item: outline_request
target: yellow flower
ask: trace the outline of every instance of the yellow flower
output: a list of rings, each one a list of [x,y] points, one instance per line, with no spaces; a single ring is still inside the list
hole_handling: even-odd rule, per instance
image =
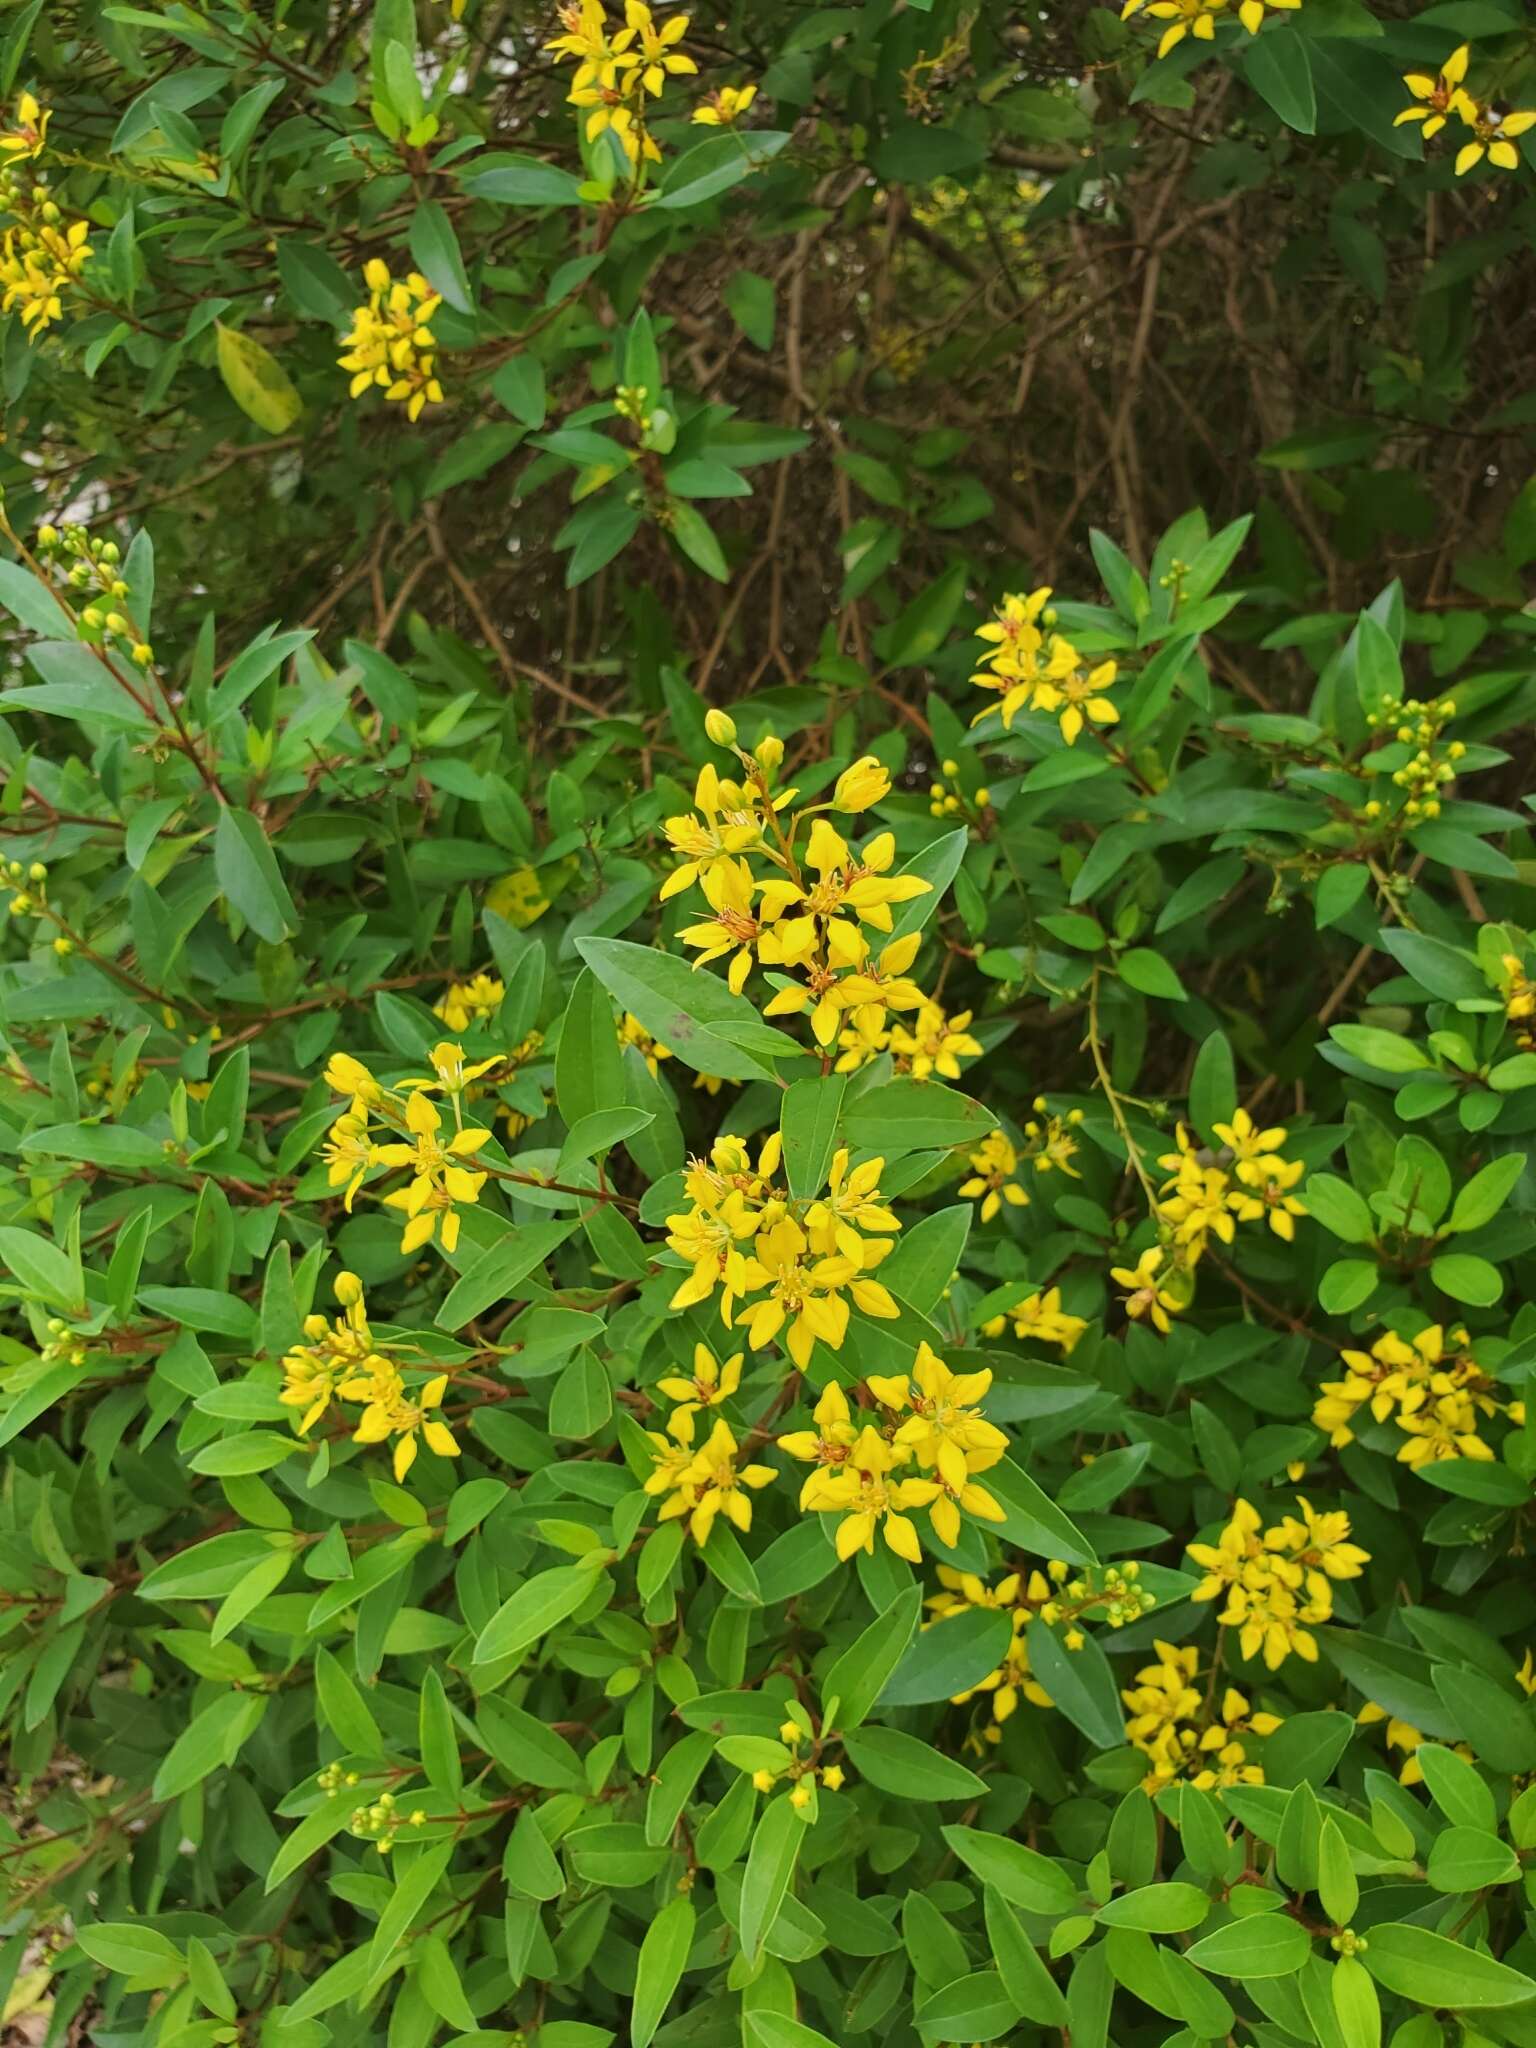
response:
[[[753,949],[767,929],[751,907],[757,886],[745,859],[716,861],[701,877],[701,886],[714,914],[711,918],[683,928],[679,935],[683,943],[700,950],[694,967],[700,967],[733,953],[726,979],[732,991],[739,994],[750,974],[754,958]]]
[[[921,989],[907,974],[920,949],[922,936],[919,931],[885,945],[874,962],[866,956],[862,964],[843,977],[832,992],[833,999],[841,1010],[853,1009],[859,1012],[860,1028],[878,1030],[884,1025],[888,1009],[903,1012],[922,1009],[926,1000]]]
[[[924,999],[909,1022],[897,1022],[891,1026],[889,1041],[896,1071],[923,1079],[935,1074],[952,1081],[960,1077],[959,1059],[980,1057],[983,1045],[968,1030],[973,1014],[969,1009],[949,1016],[938,1002]],[[862,1027],[862,1018],[855,1018],[856,1028]]]
[[[867,755],[862,757],[838,777],[831,800],[832,809],[854,813],[869,809],[889,794],[891,783],[889,773],[875,756]]]
[[[344,1186],[344,1208],[350,1214],[357,1190],[376,1159],[375,1149],[368,1136],[367,1113],[353,1108],[337,1119],[328,1133],[322,1156],[327,1168],[328,1185],[333,1189]]]
[[[695,1455],[694,1445],[696,1408],[691,1406],[674,1411],[667,1421],[665,1434],[654,1431],[645,1432],[651,1451],[653,1470],[642,1483],[643,1491],[652,1496],[674,1491],[683,1485]]]
[[[660,1381],[658,1389],[668,1400],[679,1404],[678,1413],[716,1406],[736,1393],[740,1383],[744,1354],[738,1352],[720,1364],[704,1345],[700,1344],[694,1348],[694,1368],[692,1380],[674,1374]]]
[[[911,1374],[891,1377],[869,1375],[866,1382],[879,1403],[896,1411],[912,1411],[894,1432],[893,1444],[908,1449],[922,1469],[936,1468],[942,1481],[951,1488],[962,1489],[970,1476],[997,1463],[1009,1449],[1006,1434],[983,1418],[977,1406],[990,1388],[993,1376],[990,1370],[955,1375],[924,1340],[919,1346]]]
[[[1207,41],[1213,40],[1215,30],[1215,15],[1225,8],[1228,0],[1126,0],[1120,15],[1123,20],[1143,9],[1155,20],[1169,22],[1157,46],[1157,55],[1160,60],[1188,35]]]
[[[739,87],[725,86],[710,94],[704,102],[695,108],[691,119],[696,125],[733,126],[750,107],[756,97],[758,88],[752,83]]]
[[[1240,0],[1238,14],[1243,26],[1251,35],[1257,33],[1264,19],[1267,8],[1292,11],[1302,6],[1302,0]]]
[[[305,1410],[295,1427],[302,1437],[320,1419],[342,1382],[372,1360],[373,1345],[362,1287],[356,1275],[345,1271],[337,1275],[334,1292],[345,1313],[333,1323],[318,1313],[306,1317],[303,1328],[307,1343],[294,1346],[283,1358],[284,1385],[278,1398],[285,1405]]]
[[[1113,1267],[1110,1276],[1125,1294],[1124,1306],[1127,1316],[1133,1320],[1145,1317],[1164,1335],[1171,1330],[1171,1318],[1189,1305],[1187,1286],[1172,1287],[1168,1284],[1171,1277],[1181,1277],[1179,1268],[1174,1267],[1165,1272],[1166,1252],[1162,1246],[1152,1246],[1142,1252],[1134,1267]]]
[[[660,151],[642,120],[630,106],[620,84],[605,82],[600,78],[583,86],[574,87],[568,98],[571,103],[588,111],[584,129],[586,139],[591,143],[605,132],[613,134],[632,166],[641,160],[660,161]]]
[[[635,66],[640,58],[628,48],[635,36],[632,28],[626,27],[610,37],[601,0],[572,0],[572,4],[561,5],[558,14],[564,31],[543,46],[558,57],[577,61],[572,90],[584,86],[600,74],[611,79],[621,69]]]
[[[1411,73],[1404,75],[1403,83],[1419,104],[1408,106],[1395,117],[1394,125],[1422,122],[1425,139],[1432,138],[1444,125],[1453,111],[1469,126],[1476,118],[1476,107],[1462,88],[1470,57],[1470,45],[1462,44],[1445,62],[1438,75]]]
[[[377,386],[389,401],[403,403],[410,421],[416,422],[427,404],[443,403],[444,393],[436,372],[436,340],[429,322],[442,300],[420,273],[411,272],[403,280],[394,280],[385,262],[375,257],[363,266],[368,298],[354,310],[351,327],[342,338],[343,353],[338,357],[338,366],[352,373],[348,394],[356,399]]]
[[[960,1184],[959,1194],[980,1201],[980,1217],[984,1224],[996,1216],[1004,1203],[1016,1207],[1028,1206],[1030,1196],[1017,1178],[1018,1156],[1015,1146],[1001,1130],[995,1130],[985,1137],[976,1151],[968,1156],[974,1175]]]
[[[1308,1625],[1327,1620],[1333,1612],[1332,1579],[1357,1576],[1369,1555],[1348,1541],[1350,1521],[1341,1511],[1318,1516],[1304,1499],[1299,1499],[1303,1517],[1287,1517],[1266,1531],[1253,1505],[1239,1498],[1217,1544],[1191,1543],[1187,1554],[1206,1574],[1192,1596],[1197,1602],[1226,1596],[1219,1620],[1238,1629],[1240,1651],[1246,1658],[1261,1654],[1268,1669],[1275,1669],[1292,1653],[1314,1662],[1319,1650]]]
[[[842,1388],[835,1382],[828,1382],[813,1410],[814,1429],[787,1432],[776,1439],[778,1447],[792,1457],[820,1468],[841,1466],[846,1462],[859,1433],[852,1421],[848,1401]],[[804,1483],[798,1505],[805,1509],[817,1475],[814,1471]]]
[[[699,771],[694,794],[695,813],[685,813],[665,819],[664,832],[673,851],[683,856],[683,864],[668,877],[660,892],[662,901],[681,892],[705,874],[714,863],[731,859],[759,845],[764,821],[748,790],[719,776],[713,765],[707,764]]]
[[[911,1562],[920,1562],[921,1550],[917,1531],[905,1510],[930,1504],[940,1492],[936,1482],[892,1476],[904,1459],[869,1426],[863,1428],[844,1465],[812,1474],[815,1486],[806,1504],[816,1511],[840,1515],[835,1541],[837,1555],[845,1561],[861,1549],[872,1556],[877,1528],[889,1549]]]
[[[439,1375],[423,1386],[413,1400],[399,1389],[398,1377],[392,1390],[386,1382],[364,1410],[353,1440],[370,1445],[395,1437],[393,1468],[396,1481],[402,1483],[419,1453],[418,1436],[438,1456],[457,1457],[460,1450],[449,1427],[433,1411],[440,1408],[448,1383],[446,1375]]]
[[[398,1083],[400,1089],[457,1096],[472,1082],[502,1064],[500,1054],[466,1067],[462,1047],[453,1041],[441,1041],[432,1048],[429,1058],[433,1071],[432,1077],[410,1077]]]
[[[440,1139],[442,1116],[424,1091],[418,1090],[409,1097],[404,1116],[412,1141],[381,1146],[376,1155],[387,1166],[408,1165],[413,1171],[409,1186],[382,1197],[386,1205],[403,1210],[407,1219],[400,1244],[403,1252],[418,1250],[438,1234],[444,1250],[451,1253],[458,1243],[460,1223],[456,1205],[475,1203],[487,1176],[467,1169],[459,1162],[477,1152],[492,1135],[486,1129],[459,1129],[444,1145]]]
[[[1118,666],[1113,660],[1100,663],[1091,669],[1078,665],[1050,680],[1041,682],[1035,693],[1035,708],[1048,713],[1059,713],[1059,727],[1064,741],[1072,746],[1088,722],[1097,725],[1116,723],[1119,717],[1119,710],[1105,692],[1115,683]]]
[[[866,1315],[893,1319],[901,1313],[887,1290],[865,1274],[890,1248],[888,1244],[861,1243],[859,1262],[845,1256],[806,1259],[811,1246],[802,1227],[787,1215],[758,1233],[746,1267],[742,1290],[750,1295],[766,1289],[768,1293],[745,1309],[748,1347],[758,1350],[784,1331],[786,1346],[797,1368],[805,1370],[817,1338],[838,1350],[846,1338],[850,1311],[845,1291]]]
[[[433,1007],[434,1013],[453,1033],[462,1034],[495,1016],[505,997],[505,984],[501,981],[481,971],[468,981],[451,985]]]
[[[698,1545],[706,1542],[716,1518],[722,1511],[735,1528],[744,1532],[751,1528],[752,1503],[743,1488],[761,1489],[777,1476],[771,1467],[749,1464],[737,1470],[736,1461],[740,1449],[727,1423],[717,1418],[710,1436],[689,1464],[676,1491],[659,1512],[659,1520],[688,1514],[690,1534]]]
[[[7,229],[0,243],[0,313],[19,305],[23,328],[34,338],[53,322],[62,318],[64,294],[79,278],[94,249],[88,240],[89,223],[81,218],[65,229],[49,225],[36,228],[21,225]]]
[[[761,885],[765,906],[771,906],[769,922],[783,916],[761,951],[765,962],[794,967],[807,961],[824,948],[828,964],[856,968],[864,959],[868,948],[858,929],[859,921],[887,934],[893,929],[892,908],[929,892],[932,885],[917,876],[886,876],[895,858],[895,836],[888,832],[876,835],[857,857],[824,816],[813,821],[804,859],[817,878],[808,889],[778,878]],[[857,923],[840,914],[852,910]],[[787,914],[791,904],[798,906],[794,917]]]
[[[1058,1286],[1033,1294],[1009,1311],[1013,1320],[1014,1335],[1021,1340],[1030,1339],[1057,1346],[1069,1355],[1088,1326],[1086,1319],[1064,1312],[1061,1307],[1061,1292]]]
[[[626,0],[626,24],[638,40],[638,67],[644,89],[654,97],[662,93],[668,75],[696,74],[697,66],[693,59],[675,48],[688,29],[689,17],[684,14],[672,14],[658,29],[650,7],[642,0]]]
[[[1245,1108],[1238,1108],[1230,1123],[1216,1123],[1213,1127],[1215,1134],[1238,1162],[1252,1162],[1280,1150],[1286,1142],[1288,1132],[1282,1127],[1258,1128]]]
[[[0,157],[12,163],[40,157],[44,150],[46,134],[52,109],[43,109],[30,91],[23,91],[18,98],[12,127],[0,132]]]
[[[889,1234],[900,1230],[899,1220],[880,1200],[879,1182],[885,1161],[878,1156],[849,1171],[850,1152],[845,1146],[835,1153],[828,1174],[827,1192],[810,1206],[805,1219],[811,1246],[819,1254],[829,1257],[838,1253],[857,1264],[863,1260],[864,1242],[859,1233]]]
[[[1242,1220],[1257,1220],[1260,1215],[1266,1215],[1272,1232],[1286,1242],[1294,1240],[1295,1218],[1309,1214],[1301,1198],[1289,1193],[1306,1171],[1302,1162],[1279,1160],[1272,1158],[1239,1161],[1236,1169],[1239,1178],[1251,1192],[1237,1212]]]
[[[348,1054],[334,1052],[328,1060],[322,1076],[327,1084],[334,1092],[351,1097],[353,1115],[378,1104],[383,1096],[383,1089],[363,1064]]]
[[[1503,112],[1468,101],[1455,109],[1464,122],[1473,129],[1474,139],[1459,150],[1454,164],[1455,176],[1463,176],[1486,156],[1491,166],[1514,171],[1520,165],[1520,157],[1513,140],[1536,126],[1536,110]]]

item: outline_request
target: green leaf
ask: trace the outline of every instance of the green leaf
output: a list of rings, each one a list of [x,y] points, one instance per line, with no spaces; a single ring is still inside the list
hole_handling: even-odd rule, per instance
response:
[[[821,1684],[821,1696],[830,1711],[836,1701],[835,1726],[844,1734],[858,1727],[873,1708],[903,1658],[921,1613],[922,1593],[913,1585],[900,1592],[828,1670]]]
[[[473,1663],[484,1665],[516,1657],[583,1604],[596,1582],[593,1571],[585,1566],[560,1566],[541,1572],[521,1586],[497,1609],[482,1629],[474,1645]]]
[[[1350,1184],[1332,1175],[1316,1173],[1306,1177],[1305,1196],[1308,1213],[1334,1236],[1349,1243],[1366,1244],[1375,1241],[1375,1225],[1368,1205]]]
[[[945,1841],[962,1863],[1004,1900],[1028,1912],[1043,1915],[1059,1915],[1074,1911],[1081,1904],[1078,1887],[1060,1864],[1012,1838],[963,1826],[946,1826],[941,1830]]]
[[[560,167],[537,158],[512,154],[496,154],[479,158],[475,172],[464,181],[463,189],[471,196],[507,205],[532,207],[580,205],[580,180]]]
[[[600,1110],[612,1110],[626,1103],[623,1065],[610,996],[589,966],[579,974],[564,1016],[556,1062],[556,1096],[561,1115],[572,1130],[584,1118]]]
[[[687,1897],[671,1899],[651,1921],[640,1946],[630,2024],[632,2048],[647,2048],[679,1984],[693,1940],[696,1917],[695,1908]]]
[[[383,1740],[377,1724],[352,1679],[329,1649],[319,1644],[314,1653],[314,1670],[318,1703],[323,1721],[347,1752],[370,1757],[383,1756]]]
[[[244,413],[269,435],[282,435],[294,424],[302,410],[302,399],[274,354],[246,334],[216,321],[216,354],[220,374],[232,398]]]
[[[1510,1153],[1493,1160],[1461,1187],[1457,1194],[1448,1220],[1442,1228],[1446,1235],[1475,1230],[1490,1222],[1503,1208],[1526,1167],[1527,1157],[1524,1153]]]
[[[1311,135],[1316,131],[1317,103],[1312,77],[1308,43],[1305,38],[1282,28],[1255,36],[1248,46],[1244,68],[1247,83],[1273,108],[1287,126],[1302,134]]]
[[[221,890],[259,937],[275,945],[298,927],[298,915],[262,826],[250,813],[226,805],[220,809],[214,837],[215,870]]]
[[[1185,1953],[1188,1961],[1202,1970],[1234,1978],[1261,1978],[1290,1976],[1303,1966],[1312,1950],[1307,1932],[1286,1913],[1270,1912],[1237,1919],[1196,1941]]]
[[[795,1041],[763,1024],[753,1003],[732,993],[723,980],[708,970],[694,970],[682,959],[631,942],[600,938],[577,938],[576,950],[613,998],[690,1069],[728,1080],[771,1079],[773,1058],[800,1056]]]
[[[76,1262],[57,1246],[35,1232],[16,1226],[0,1226],[0,1266],[41,1303],[56,1308],[84,1309],[83,1278]]]
[[[915,1737],[894,1729],[870,1728],[859,1734],[846,1735],[845,1750],[860,1775],[881,1790],[900,1797],[928,1801],[984,1797],[986,1785],[974,1772]]]
[[[175,1799],[210,1775],[214,1770],[233,1762],[241,1747],[262,1720],[268,1703],[266,1695],[230,1692],[205,1707],[177,1737],[154,1775],[154,1797],[163,1800]]]
[[[1026,1631],[1030,1668],[1060,1710],[1093,1745],[1101,1749],[1117,1747],[1126,1740],[1118,1687],[1098,1638],[1087,1633],[1080,1650],[1067,1650],[1059,1632],[1037,1617],[1029,1621]]]
[[[996,1124],[996,1117],[986,1107],[943,1082],[902,1077],[870,1089],[845,1106],[844,1131],[850,1146],[889,1154],[898,1151],[976,1145]]]
[[[804,1201],[821,1191],[838,1141],[838,1128],[848,1077],[835,1074],[796,1081],[785,1091],[780,1115],[785,1168],[791,1194]]]
[[[1476,1892],[1487,1886],[1511,1882],[1520,1876],[1520,1862],[1514,1851],[1496,1835],[1479,1828],[1451,1826],[1438,1835],[1431,1845],[1425,1871],[1431,1886],[1446,1893]]]
[[[1005,1521],[998,1527],[1006,1542],[1046,1559],[1059,1558],[1076,1565],[1093,1567],[1099,1561],[1083,1533],[1030,1476],[1006,1456],[986,1473],[986,1487],[1007,1510]]]
[[[439,1329],[456,1331],[492,1306],[505,1301],[531,1298],[514,1292],[576,1230],[579,1219],[571,1216],[544,1223],[515,1226],[473,1260],[450,1290],[436,1318]]]
[[[787,132],[733,129],[709,136],[670,160],[652,204],[663,211],[680,210],[704,203],[729,189],[782,150],[791,138]]]
[[[1477,1306],[1489,1306],[1500,1298],[1505,1283],[1499,1269],[1486,1260],[1465,1253],[1453,1253],[1434,1258],[1430,1266],[1430,1277],[1436,1287],[1455,1301]]]
[[[772,347],[775,327],[775,290],[769,278],[741,269],[729,279],[722,294],[723,301],[740,330],[757,349],[767,351]]]
[[[749,1965],[756,1962],[783,1904],[807,1828],[785,1792],[771,1796],[754,1830],[742,1886],[739,1933],[742,1952]]]
[[[1118,956],[1116,965],[1120,974],[1129,986],[1147,995],[1182,1002],[1187,1000],[1187,994],[1175,970],[1160,953],[1146,948],[1132,948]]]
[[[1536,1997],[1536,1980],[1466,1945],[1416,1925],[1389,1923],[1372,1927],[1362,1960],[1373,1978],[1388,1991],[1425,2007],[1458,2010],[1495,2009],[1524,2004]]]
[[[1188,1883],[1168,1882],[1145,1885],[1109,1901],[1099,1909],[1096,1917],[1102,1925],[1128,1928],[1149,1933],[1174,1933],[1187,1931],[1200,1925],[1209,1914],[1212,1902],[1207,1893]]]
[[[180,1981],[187,1971],[180,1951],[163,1933],[140,1922],[104,1922],[76,1927],[73,1939],[93,1961],[116,1976],[126,1977],[143,1989],[163,1988]]]
[[[1339,1025],[1331,1027],[1330,1036],[1339,1047],[1353,1058],[1382,1072],[1401,1074],[1420,1072],[1431,1065],[1429,1058],[1417,1045],[1399,1035],[1372,1026]]]
[[[1012,1631],[1008,1613],[970,1605],[923,1628],[902,1657],[880,1697],[881,1707],[935,1703],[970,1689],[998,1667],[1007,1651]]]
[[[474,298],[457,238],[448,215],[439,202],[428,200],[418,204],[412,218],[409,236],[410,253],[416,266],[446,303],[462,314],[472,315],[475,309]]]
[[[1063,2027],[1068,2019],[1065,1999],[1020,1924],[1014,1908],[993,1885],[984,1885],[984,1915],[988,1942],[1005,1990],[1020,2015],[1044,2027]]]

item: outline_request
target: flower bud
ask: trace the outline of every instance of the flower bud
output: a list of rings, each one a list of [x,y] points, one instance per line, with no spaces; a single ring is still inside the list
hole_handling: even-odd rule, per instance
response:
[[[724,710],[713,708],[706,713],[705,728],[709,739],[718,746],[731,747],[735,745],[737,736],[735,722]]]
[[[889,774],[874,756],[864,756],[839,776],[832,798],[832,807],[837,810],[855,813],[863,811],[882,800],[889,792],[891,785]]]

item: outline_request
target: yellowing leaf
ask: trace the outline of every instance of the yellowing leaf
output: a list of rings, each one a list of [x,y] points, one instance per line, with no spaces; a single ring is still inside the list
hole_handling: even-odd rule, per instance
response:
[[[220,372],[231,395],[244,413],[266,432],[273,435],[284,433],[302,413],[302,399],[275,356],[247,335],[216,322],[217,355]]]
[[[527,928],[550,908],[550,900],[545,894],[538,874],[534,869],[525,867],[507,875],[491,887],[486,896],[486,907],[518,929]]]

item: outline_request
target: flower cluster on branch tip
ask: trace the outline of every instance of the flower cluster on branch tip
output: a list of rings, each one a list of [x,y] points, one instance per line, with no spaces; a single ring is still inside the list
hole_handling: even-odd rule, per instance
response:
[[[1419,123],[1426,141],[1438,134],[1453,116],[1471,135],[1458,148],[1454,164],[1455,176],[1464,176],[1486,158],[1491,166],[1512,171],[1521,163],[1515,141],[1536,125],[1536,110],[1499,110],[1491,101],[1478,99],[1468,92],[1464,83],[1470,63],[1470,45],[1462,44],[1446,59],[1438,73],[1409,72],[1402,79],[1414,102],[1397,114],[1394,125]]]
[[[1525,1401],[1499,1399],[1496,1380],[1477,1362],[1467,1330],[1431,1324],[1409,1339],[1387,1331],[1368,1350],[1344,1349],[1345,1378],[1324,1382],[1311,1419],[1327,1433],[1330,1445],[1339,1449],[1355,1441],[1355,1426],[1364,1408],[1379,1425],[1391,1421],[1404,1436],[1395,1458],[1412,1469],[1450,1459],[1493,1462],[1498,1454],[1482,1432],[1495,1417],[1514,1427],[1525,1423]]]
[[[1350,1541],[1350,1519],[1343,1511],[1316,1512],[1305,1498],[1298,1496],[1299,1516],[1287,1516],[1267,1529],[1253,1504],[1240,1498],[1216,1542],[1188,1544],[1188,1555],[1205,1575],[1191,1597],[1198,1602],[1225,1599],[1217,1619],[1237,1629],[1243,1657],[1261,1657],[1267,1669],[1276,1670],[1291,1654],[1315,1663],[1319,1647],[1310,1627],[1330,1620],[1334,1609],[1333,1581],[1359,1577],[1370,1554]]]
[[[359,1187],[374,1167],[410,1168],[409,1183],[382,1196],[382,1203],[405,1213],[401,1250],[409,1253],[436,1239],[449,1254],[458,1243],[461,1208],[477,1202],[488,1175],[467,1165],[491,1138],[491,1131],[464,1122],[464,1094],[469,1084],[502,1064],[500,1056],[466,1066],[460,1045],[444,1040],[432,1049],[432,1075],[405,1079],[395,1088],[385,1088],[360,1061],[347,1054],[333,1054],[324,1072],[328,1086],[348,1099],[348,1105],[332,1126],[323,1152],[331,1187],[345,1189],[344,1203],[349,1212]],[[447,1135],[434,1094],[442,1095],[450,1107],[453,1129]],[[372,1133],[376,1124],[395,1134],[380,1145]]]
[[[304,1343],[295,1345],[282,1359],[283,1383],[278,1399],[296,1412],[295,1427],[305,1437],[337,1400],[361,1405],[352,1437],[364,1445],[393,1441],[393,1470],[397,1481],[403,1481],[415,1461],[421,1441],[439,1457],[456,1457],[460,1450],[440,1411],[449,1380],[443,1373],[408,1391],[400,1367],[370,1329],[363,1287],[357,1275],[345,1271],[337,1275],[333,1292],[344,1313],[333,1321],[314,1313],[304,1320]]]

